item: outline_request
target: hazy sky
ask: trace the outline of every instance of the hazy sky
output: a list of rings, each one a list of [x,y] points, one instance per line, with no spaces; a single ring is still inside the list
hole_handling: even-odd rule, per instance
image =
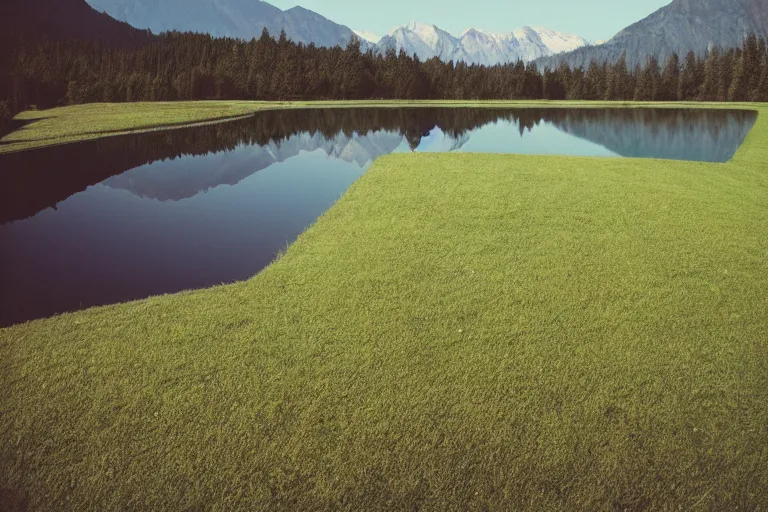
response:
[[[330,19],[356,30],[367,30],[381,36],[394,27],[413,21],[421,21],[435,24],[457,36],[469,26],[494,32],[507,32],[525,25],[540,26],[567,33],[580,35],[591,40],[607,39],[626,26],[641,19],[661,7],[668,4],[670,0],[434,0],[265,0],[283,9],[299,5],[317,12]]]

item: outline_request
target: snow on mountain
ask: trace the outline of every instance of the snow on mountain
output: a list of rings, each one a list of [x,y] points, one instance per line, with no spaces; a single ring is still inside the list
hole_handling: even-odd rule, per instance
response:
[[[584,46],[589,46],[590,42],[581,36],[573,35],[569,35],[551,30],[541,27],[533,27],[531,30],[538,34],[539,40],[554,54],[571,51]]]
[[[403,48],[409,56],[415,54],[422,60],[438,57],[443,60],[448,60],[452,55],[456,47],[458,40],[447,32],[440,29],[436,26],[417,22],[412,22],[406,25],[393,29],[378,42],[378,48],[382,51],[392,48],[398,51]]]
[[[468,29],[461,36],[456,47],[451,55],[451,59],[455,61],[463,61],[472,64],[474,63],[488,65],[493,65],[517,60],[517,53],[514,52],[509,35],[499,34],[495,34],[475,29]]]
[[[569,35],[543,28],[524,27],[505,34],[497,34],[473,28],[467,29],[458,38],[434,25],[412,22],[407,25],[397,27],[379,41],[377,48],[384,53],[388,48],[401,49],[410,55],[416,54],[422,61],[435,57],[445,61],[452,60],[465,62],[469,64],[494,65],[522,60],[526,62],[589,45],[587,40],[579,36]]]
[[[378,43],[381,38],[382,37],[369,31],[361,30],[352,30],[356,35],[364,40],[374,44]]]

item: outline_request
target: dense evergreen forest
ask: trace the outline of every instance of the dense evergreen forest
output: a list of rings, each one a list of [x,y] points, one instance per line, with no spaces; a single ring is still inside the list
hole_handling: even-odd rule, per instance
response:
[[[138,47],[121,47],[94,41],[29,38],[18,34],[0,37],[0,117],[5,118],[32,105],[43,108],[59,105],[95,102],[220,99],[283,100],[356,99],[531,99],[709,101],[768,101],[768,52],[765,41],[750,34],[741,48],[723,50],[715,48],[701,59],[692,52],[681,59],[675,55],[663,64],[651,57],[643,68],[628,69],[623,59],[613,65],[592,63],[587,69],[563,67],[542,70],[522,62],[491,67],[442,62],[436,58],[423,62],[402,52],[389,51],[384,55],[361,51],[359,42],[352,39],[346,47],[327,48],[294,44],[282,34],[276,40],[266,30],[260,38],[246,41],[188,33],[166,33]]]

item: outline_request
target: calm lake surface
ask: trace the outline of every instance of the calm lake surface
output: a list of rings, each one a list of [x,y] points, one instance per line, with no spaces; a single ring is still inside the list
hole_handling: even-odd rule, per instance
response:
[[[755,112],[657,109],[520,109],[381,108],[375,109],[317,109],[265,112],[243,120],[207,126],[118,137],[0,156],[0,326],[89,307],[247,279],[262,269],[344,193],[378,156],[396,152],[465,152],[551,154],[614,157],[641,157],[723,162],[731,158],[756,120]]]

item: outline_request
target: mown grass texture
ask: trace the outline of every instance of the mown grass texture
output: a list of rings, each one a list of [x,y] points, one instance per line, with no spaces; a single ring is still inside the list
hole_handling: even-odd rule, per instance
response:
[[[726,165],[656,160],[456,154],[395,155],[382,158],[274,264],[248,282],[83,311],[0,330],[0,488],[33,510],[760,510],[768,501],[768,351],[768,107],[760,105],[758,121],[734,159]]]

